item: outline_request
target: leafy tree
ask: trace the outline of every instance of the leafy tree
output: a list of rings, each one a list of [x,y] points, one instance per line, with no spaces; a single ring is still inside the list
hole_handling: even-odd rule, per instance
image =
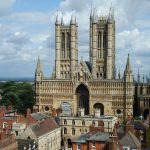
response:
[[[8,81],[10,82],[2,83],[0,84],[0,88],[2,96],[2,100],[0,101],[0,105],[5,105],[7,107],[10,105],[12,105],[14,109],[17,109],[19,113],[24,113],[22,114],[26,113],[26,109],[29,108],[33,109],[32,108],[35,103],[34,96],[35,94],[34,89],[34,85],[26,82],[22,82],[16,83],[18,82]]]
[[[14,93],[13,92],[9,92],[4,95],[3,96],[1,103],[3,105],[7,107],[11,105],[12,107],[13,105],[13,108],[18,110],[19,112],[22,107],[22,103],[18,96]]]

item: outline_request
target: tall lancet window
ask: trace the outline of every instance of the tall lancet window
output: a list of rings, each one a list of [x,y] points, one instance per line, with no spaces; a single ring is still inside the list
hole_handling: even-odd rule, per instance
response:
[[[66,34],[62,33],[62,37],[61,42],[62,46],[61,44],[62,50],[62,58],[65,58],[65,35]]]
[[[106,36],[106,32],[104,32],[103,37],[103,48],[106,48],[107,37]]]
[[[67,58],[70,58],[70,35],[71,34],[67,33]]]
[[[99,31],[98,36],[98,48],[102,47],[101,46],[101,33]]]
[[[97,57],[100,58],[100,54],[101,42],[101,34],[102,33],[98,32],[98,52]]]

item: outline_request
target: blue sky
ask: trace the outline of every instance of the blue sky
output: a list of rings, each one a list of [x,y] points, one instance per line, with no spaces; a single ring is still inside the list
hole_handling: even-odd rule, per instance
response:
[[[79,55],[79,61],[82,55],[84,60],[88,60],[89,41],[89,18],[91,3],[97,8],[97,15],[108,15],[109,9],[112,3],[115,8],[116,32],[116,63],[117,69],[120,68],[122,73],[125,67],[126,60],[128,52],[130,53],[132,65],[133,72],[136,77],[138,68],[140,68],[141,77],[144,74],[149,76],[150,70],[149,66],[150,54],[150,10],[150,0],[92,0],[32,0],[0,0],[0,68],[0,77],[34,77],[35,68],[38,56],[40,56],[42,64],[43,72],[46,77],[50,77],[53,69],[55,60],[54,33],[54,27],[56,15],[58,10],[59,17],[63,16],[65,24],[69,23],[72,11],[76,12],[78,24],[79,47],[78,45]]]

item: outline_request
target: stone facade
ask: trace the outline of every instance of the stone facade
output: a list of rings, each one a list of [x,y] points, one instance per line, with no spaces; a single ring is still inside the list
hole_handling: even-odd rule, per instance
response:
[[[116,79],[115,76],[115,21],[113,15],[110,15],[106,17],[96,17],[95,12],[91,12],[90,21],[90,50],[89,55],[90,61],[84,61],[82,57],[78,64],[78,32],[77,30],[78,26],[74,14],[71,18],[70,25],[64,25],[63,18],[60,22],[57,16],[55,26],[55,41],[56,47],[55,70],[51,78],[45,79],[43,75],[40,60],[39,58],[38,61],[35,76],[36,98],[36,105],[33,109],[38,109],[38,111],[47,113],[52,114],[56,113],[60,110],[64,113],[78,115],[80,107],[85,109],[85,115],[93,115],[96,109],[100,110],[100,115],[117,115],[120,119],[126,118],[133,115],[133,102],[134,88],[132,74],[129,57],[127,58],[127,62],[123,77],[122,79]]]
[[[64,142],[68,139],[74,139],[80,136],[80,135],[88,133],[92,127],[97,128],[100,126],[102,126],[104,132],[111,133],[113,133],[115,125],[118,123],[118,119],[117,117],[107,116],[100,117],[92,116],[60,116],[60,125],[62,128],[62,134],[64,138],[63,140]]]

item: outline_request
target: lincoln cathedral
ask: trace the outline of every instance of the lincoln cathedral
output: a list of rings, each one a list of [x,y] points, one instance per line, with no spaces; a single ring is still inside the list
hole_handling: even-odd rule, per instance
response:
[[[67,26],[63,23],[63,19],[60,20],[57,15],[55,25],[55,68],[52,76],[48,79],[43,76],[40,59],[38,59],[37,66],[35,74],[36,98],[36,104],[35,108],[42,112],[49,114],[57,115],[61,113],[67,116],[78,116],[82,113],[88,116],[91,116],[98,112],[98,116],[117,116],[121,120],[123,120],[130,116],[131,118],[133,115],[133,106],[135,105],[139,106],[142,100],[143,108],[146,102],[149,104],[150,97],[143,98],[135,95],[136,87],[140,88],[145,85],[141,83],[139,84],[134,82],[130,61],[130,57],[128,53],[127,57],[126,66],[124,69],[123,76],[121,77],[119,72],[118,77],[116,77],[115,66],[115,21],[113,13],[111,13],[105,17],[97,16],[96,12],[91,12],[89,22],[89,61],[84,61],[83,57],[78,61],[78,51],[81,51],[78,48],[78,26],[77,21],[75,15],[71,16],[70,22]],[[139,100],[135,102],[134,99]]]

